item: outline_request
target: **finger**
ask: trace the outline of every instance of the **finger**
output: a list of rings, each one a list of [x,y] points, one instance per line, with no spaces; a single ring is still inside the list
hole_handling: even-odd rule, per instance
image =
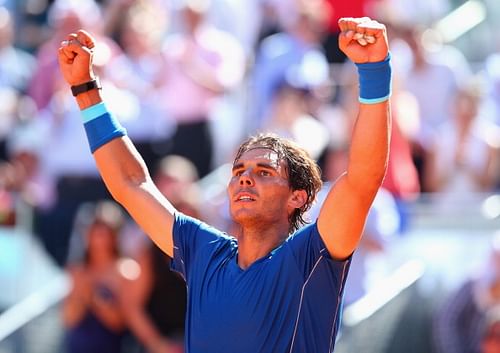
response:
[[[368,17],[355,18],[351,17],[344,17],[340,19],[339,19],[338,23],[341,30],[341,31],[350,30],[356,30],[357,26],[363,23],[369,22],[372,20]]]
[[[364,38],[367,42],[367,43],[372,44],[376,42],[376,37],[375,37],[371,35],[365,35]]]
[[[348,31],[343,31],[340,33],[338,43],[339,41],[339,46],[341,49],[346,48],[353,39],[355,32],[350,30],[346,30]]]
[[[356,32],[353,37],[353,41],[354,40],[358,41],[361,45],[372,44],[376,42],[376,38],[373,36],[368,34],[357,32]]]
[[[69,34],[65,40],[61,42],[61,47],[67,47],[70,45],[75,44],[79,44],[78,40],[76,38],[76,34]]]
[[[58,50],[58,59],[60,63],[69,64],[71,63],[71,59],[69,59],[65,53],[63,47],[60,47]]]
[[[355,40],[359,40],[357,39],[363,38],[364,34],[362,33],[357,32],[353,35],[353,39]]]
[[[349,18],[347,22],[347,26],[348,30],[356,31],[357,26],[358,24],[355,18]]]
[[[70,42],[76,42],[74,41],[78,42],[77,34],[76,33],[72,33],[67,36],[67,41]]]
[[[67,63],[72,63],[74,59],[75,55],[75,53],[69,50],[67,47],[61,46],[58,50],[60,59],[64,62]]]
[[[376,21],[371,21],[369,22],[363,23],[358,26],[359,30],[363,30],[365,34],[365,35],[369,35],[377,38],[382,36],[384,35],[386,31],[386,26]]]
[[[95,42],[92,36],[86,31],[81,29],[77,31],[77,35],[76,39],[84,46],[90,49],[93,49],[95,46]]]
[[[78,40],[74,39],[70,39],[62,42],[61,45],[65,50],[65,51],[69,51],[73,52],[75,56],[78,55],[91,55],[91,52],[92,53],[90,49],[82,45]],[[70,36],[68,36],[68,38],[73,38]]]
[[[356,32],[353,36],[353,40],[356,40],[360,45],[365,46],[367,45],[367,41],[365,40],[364,35],[363,33]]]
[[[341,31],[342,32],[350,30],[355,30],[356,26],[357,23],[355,18],[349,17],[344,17],[339,19],[338,24]]]
[[[356,41],[362,46],[366,46],[368,44],[367,40],[363,37],[360,38]]]

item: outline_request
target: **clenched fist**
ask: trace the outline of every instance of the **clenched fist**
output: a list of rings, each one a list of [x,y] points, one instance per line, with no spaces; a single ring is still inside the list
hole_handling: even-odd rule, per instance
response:
[[[69,85],[73,86],[87,82],[95,78],[92,67],[93,51],[95,44],[94,40],[90,34],[84,30],[80,30],[75,33],[69,34],[66,40],[61,43],[61,46],[58,50],[58,59],[60,68],[64,78]]]
[[[378,22],[367,17],[361,18],[341,18],[338,23],[341,31],[339,38],[339,47],[353,63],[363,63],[384,61],[388,54],[388,43],[385,25]]]

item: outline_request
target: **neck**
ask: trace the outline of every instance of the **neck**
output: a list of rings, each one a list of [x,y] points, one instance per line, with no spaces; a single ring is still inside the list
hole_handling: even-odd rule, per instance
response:
[[[248,268],[252,263],[270,253],[274,249],[284,242],[288,236],[288,223],[280,225],[271,225],[256,227],[242,227],[242,231],[238,239],[238,265],[243,269]]]

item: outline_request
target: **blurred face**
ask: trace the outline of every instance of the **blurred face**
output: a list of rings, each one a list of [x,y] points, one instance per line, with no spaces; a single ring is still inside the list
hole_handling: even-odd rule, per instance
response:
[[[5,8],[0,8],[0,49],[12,45],[13,38],[13,34],[12,21],[9,14]]]
[[[202,13],[196,11],[188,7],[184,9],[182,14],[186,28],[189,32],[193,32],[200,25],[203,20],[203,16]]]
[[[281,120],[289,121],[291,125],[291,123],[298,117],[306,112],[307,108],[304,94],[300,91],[296,89],[292,88],[284,87],[278,94],[275,99],[275,107],[276,113]]]
[[[115,238],[113,233],[108,227],[103,224],[93,224],[88,233],[88,240],[89,252],[91,256],[104,254],[108,255],[114,253],[115,247]]]
[[[71,10],[67,10],[66,12],[62,14],[57,20],[55,24],[56,29],[59,33],[67,35],[67,33],[75,32],[76,31],[84,26],[81,19],[79,14],[76,12]]]
[[[239,159],[234,162],[231,179],[228,186],[228,193],[230,204],[230,212],[233,219],[243,227],[258,224],[264,225],[273,222],[288,222],[288,216],[293,210],[289,204],[292,193],[289,183],[284,160],[280,160],[277,153],[267,148],[254,148],[243,153]]]

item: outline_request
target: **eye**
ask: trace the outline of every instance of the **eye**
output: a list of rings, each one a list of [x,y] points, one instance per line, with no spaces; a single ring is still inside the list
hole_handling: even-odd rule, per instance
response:
[[[242,175],[243,171],[241,170],[237,170],[239,171],[235,171],[233,174],[233,175],[238,177]]]
[[[271,173],[269,171],[265,170],[260,170],[259,173],[260,176],[271,176]]]

